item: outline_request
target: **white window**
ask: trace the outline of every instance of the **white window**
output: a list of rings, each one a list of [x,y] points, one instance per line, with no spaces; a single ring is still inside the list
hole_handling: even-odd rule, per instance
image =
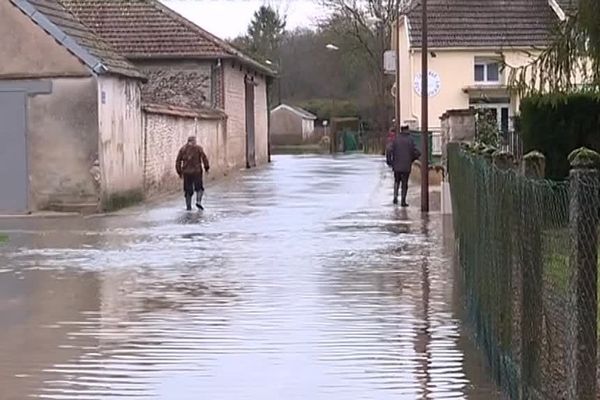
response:
[[[475,59],[474,70],[474,79],[476,83],[499,83],[500,81],[501,73],[500,62],[493,60],[485,60]]]
[[[490,119],[496,123],[499,131],[505,133],[513,130],[514,128],[512,122],[513,115],[511,109],[510,104],[506,103],[505,104],[483,103],[472,103],[471,106],[485,111]]]

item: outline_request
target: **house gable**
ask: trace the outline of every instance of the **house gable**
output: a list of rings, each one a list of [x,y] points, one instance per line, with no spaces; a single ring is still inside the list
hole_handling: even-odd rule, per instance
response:
[[[83,63],[42,29],[9,1],[0,1],[0,46],[0,78],[30,78],[83,76],[90,75],[89,69],[85,67]]]
[[[131,64],[127,60],[117,53],[105,42],[84,25],[57,0],[8,0],[4,3],[9,3],[30,19],[36,25],[45,32],[95,74],[112,74],[135,78],[143,79],[142,74]]]

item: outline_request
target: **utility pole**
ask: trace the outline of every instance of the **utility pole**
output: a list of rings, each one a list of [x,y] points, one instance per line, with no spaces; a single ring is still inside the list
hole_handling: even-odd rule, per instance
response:
[[[401,120],[401,110],[400,87],[400,36],[399,29],[400,7],[401,0],[396,0],[395,20],[395,24],[392,25],[395,27],[395,40],[396,44],[395,55],[396,82],[395,93],[395,127],[396,133],[400,132]]]
[[[429,212],[429,156],[428,151],[429,147],[428,122],[428,42],[427,9],[427,0],[421,0],[422,6],[422,67],[421,98],[421,120],[422,134],[421,169],[421,212]]]

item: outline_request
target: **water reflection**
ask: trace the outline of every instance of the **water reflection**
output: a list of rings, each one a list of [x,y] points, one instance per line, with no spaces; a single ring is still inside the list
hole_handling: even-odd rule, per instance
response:
[[[452,281],[452,241],[443,247],[442,222],[436,217],[423,220],[417,211],[390,207],[390,177],[379,158],[355,156],[332,158],[304,156],[277,158],[274,166],[210,186],[206,213],[182,213],[180,199],[111,217],[87,219],[3,221],[2,229],[9,232],[12,241],[0,250],[0,367],[3,399],[45,398],[74,399],[142,398],[147,399],[428,399],[493,399],[497,397],[483,370],[479,355],[461,333]]]

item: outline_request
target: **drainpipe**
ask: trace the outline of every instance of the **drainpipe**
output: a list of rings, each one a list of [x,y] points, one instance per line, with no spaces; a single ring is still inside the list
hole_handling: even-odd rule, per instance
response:
[[[410,58],[411,61],[410,66],[410,80],[408,86],[410,87],[409,91],[410,95],[410,113],[411,117],[415,120],[420,120],[420,116],[417,115],[414,110],[414,93],[412,85],[412,81],[413,79],[415,66],[414,65],[414,59],[415,53],[414,49],[411,49],[410,52],[411,57]]]

